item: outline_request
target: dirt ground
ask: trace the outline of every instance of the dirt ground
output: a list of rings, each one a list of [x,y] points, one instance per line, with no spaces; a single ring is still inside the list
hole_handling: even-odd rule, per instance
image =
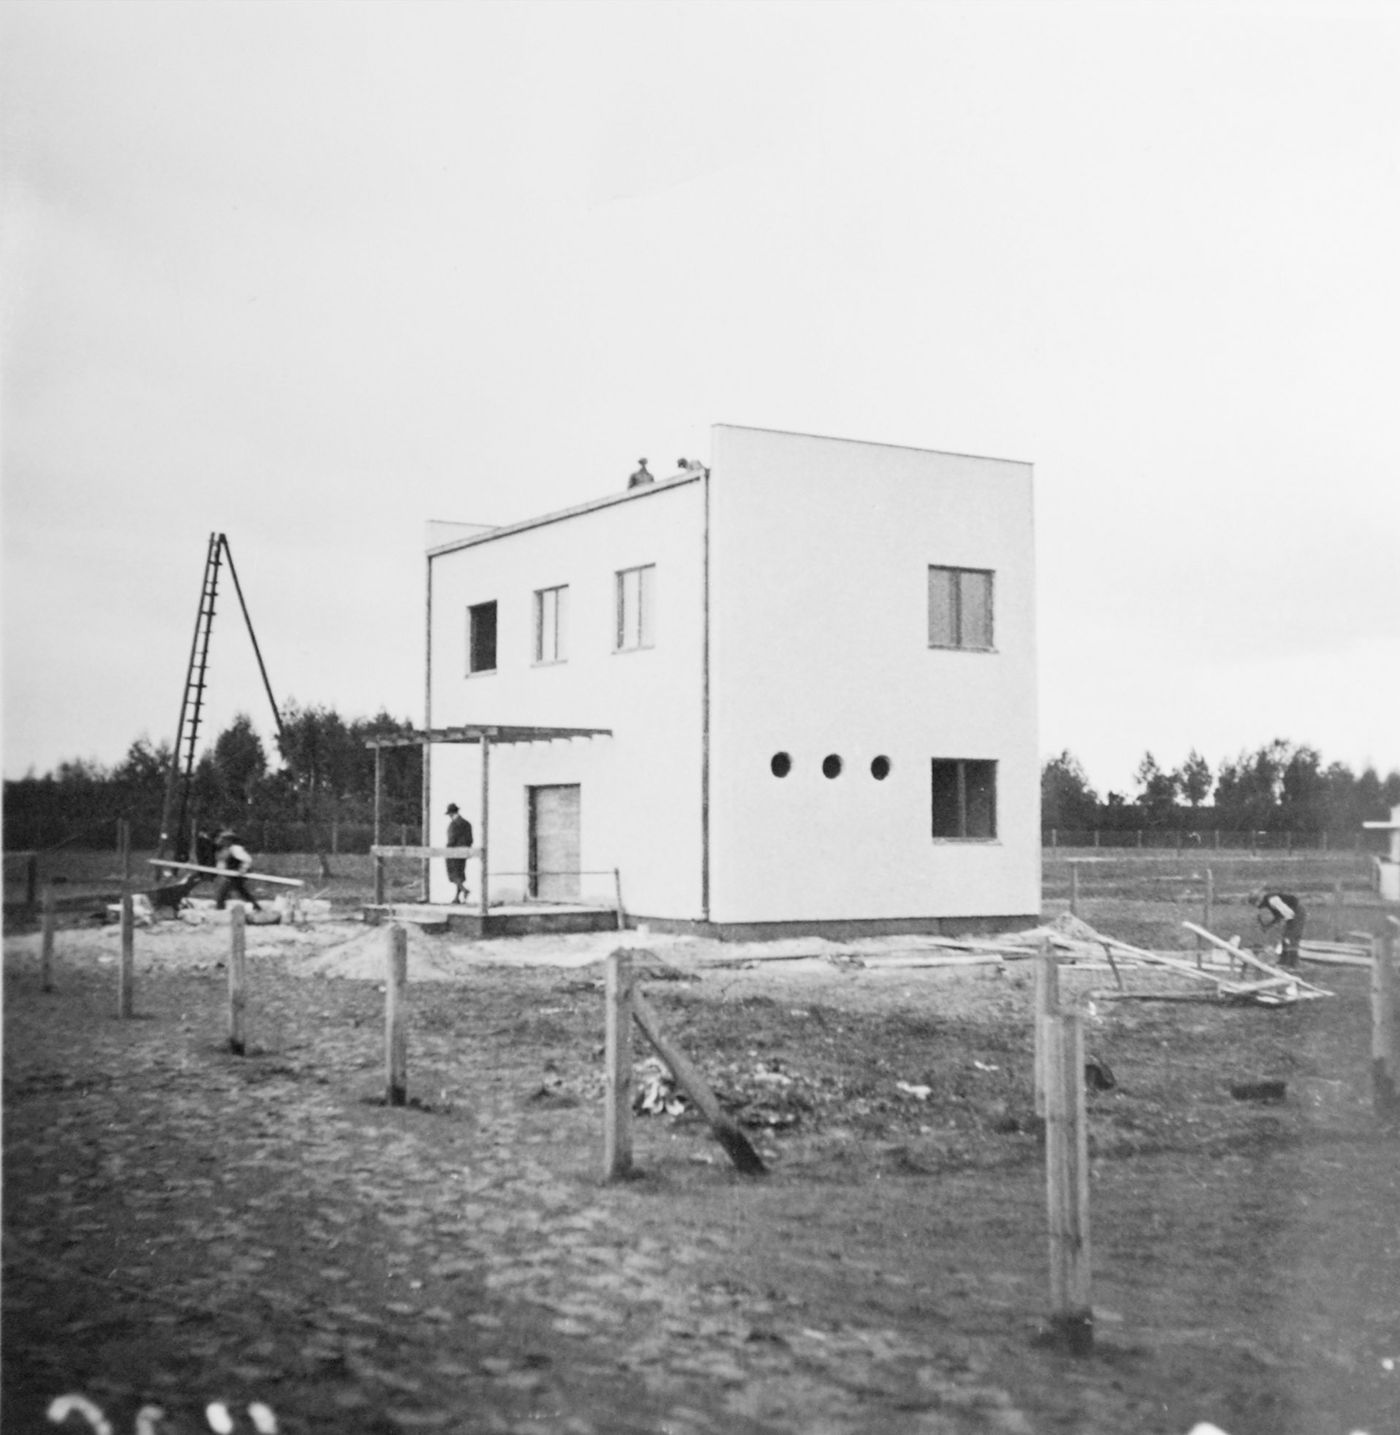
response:
[[[1043,1149],[1032,1111],[1029,961],[956,969],[895,966],[919,942],[768,944],[764,949],[629,934],[474,943],[412,934],[408,1108],[384,1106],[384,932],[325,915],[304,925],[249,928],[249,1055],[227,1052],[226,926],[184,920],[137,932],[136,1018],[116,1019],[116,931],[70,925],[59,932],[53,992],[40,991],[37,933],[5,940],[5,1235],[3,1429],[39,1430],[54,1397],[81,1392],[122,1432],[136,1429],[140,1406],[162,1407],[162,1432],[215,1429],[223,1402],[247,1431],[260,1401],[284,1432],[502,1431],[658,1435],[863,1432],[918,1435],[1183,1435],[1205,1420],[1235,1435],[1384,1435],[1400,1427],[1400,1137],[1371,1113],[1367,972],[1308,970],[1334,997],[1283,1008],[1095,999],[1111,975],[1066,967],[1063,988],[1085,1006],[1089,1047],[1117,1080],[1090,1097],[1095,1352],[1079,1359],[1044,1341],[1048,1288]],[[765,1179],[739,1177],[694,1114],[638,1116],[635,1180],[602,1183],[602,960],[620,941],[635,948],[648,998],[770,1162]],[[1234,1100],[1232,1083],[1285,1081],[1280,1102]],[[1132,987],[1182,991],[1175,979],[1136,974]]]

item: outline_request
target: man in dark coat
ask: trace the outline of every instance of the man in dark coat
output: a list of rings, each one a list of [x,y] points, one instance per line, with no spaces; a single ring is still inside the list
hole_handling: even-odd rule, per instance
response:
[[[1258,910],[1258,921],[1265,930],[1282,922],[1280,967],[1298,969],[1300,958],[1300,945],[1304,929],[1305,911],[1299,899],[1291,894],[1274,891],[1262,891],[1251,895],[1251,902]]]
[[[456,803],[450,803],[446,810],[449,820],[446,841],[448,847],[471,848],[474,840],[471,824],[462,816]],[[453,903],[466,903],[468,895],[466,884],[466,858],[450,857],[446,859],[447,877],[454,885]]]

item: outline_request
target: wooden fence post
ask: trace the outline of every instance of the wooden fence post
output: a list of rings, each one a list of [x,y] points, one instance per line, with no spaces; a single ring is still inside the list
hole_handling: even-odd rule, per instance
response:
[[[241,1057],[246,1054],[245,1007],[246,955],[246,914],[243,902],[234,902],[230,909],[230,930],[231,942],[228,972],[229,1022],[229,1051]]]
[[[53,990],[52,972],[56,919],[56,898],[52,885],[48,885],[44,888],[41,948],[41,988],[45,993]]]
[[[129,893],[131,886],[131,834],[130,823],[126,818],[118,819],[118,834],[119,856],[121,871],[121,890],[123,894]]]
[[[620,932],[626,928],[626,914],[623,902],[620,880],[620,869],[613,868],[615,895],[615,900],[617,919],[617,928]]]
[[[1371,989],[1373,1102],[1377,1115],[1390,1116],[1400,1110],[1400,1070],[1396,1067],[1400,1058],[1400,1035],[1397,1030],[1395,951],[1395,937],[1393,931],[1382,937],[1373,939]]]
[[[1048,938],[1042,938],[1034,963],[1033,1016],[1034,1082],[1034,1114],[1044,1120],[1047,1114],[1048,1054],[1045,1028],[1047,1020],[1059,1012],[1058,964]]]
[[[1332,938],[1334,942],[1341,940],[1342,924],[1341,914],[1342,898],[1342,882],[1338,880],[1333,882],[1332,905]]]
[[[123,892],[120,901],[120,947],[118,1009],[118,1016],[123,1019],[132,1018],[134,1011],[134,923],[133,900],[130,892]]]
[[[384,904],[385,885],[384,858],[380,855],[376,854],[373,859],[373,902],[376,906]]]
[[[1070,880],[1070,887],[1069,910],[1071,915],[1079,916],[1079,864],[1073,860],[1069,864]]]
[[[605,1179],[614,1180],[627,1176],[632,1167],[632,1053],[631,1038],[632,1016],[631,996],[632,978],[630,953],[617,949],[606,960],[604,1160]]]
[[[1052,1325],[1073,1355],[1088,1355],[1093,1347],[1087,1132],[1084,1073],[1082,1017],[1076,1012],[1046,1018],[1049,1080],[1046,1115],[1046,1159]]]
[[[1205,886],[1203,902],[1203,915],[1201,925],[1208,930],[1213,930],[1214,879],[1213,870],[1208,866],[1205,870]],[[1202,964],[1204,946],[1203,939],[1196,936],[1197,964],[1199,968]]]
[[[386,1105],[401,1106],[406,1104],[407,1035],[406,1030],[407,970],[407,930],[402,924],[394,923],[389,926],[388,957],[388,977],[386,987]]]

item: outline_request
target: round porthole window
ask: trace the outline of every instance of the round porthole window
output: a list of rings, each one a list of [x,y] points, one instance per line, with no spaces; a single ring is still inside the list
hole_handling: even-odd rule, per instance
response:
[[[770,769],[775,777],[782,778],[788,775],[791,769],[791,759],[789,753],[780,751],[774,754],[770,761]]]
[[[822,767],[823,774],[829,779],[833,779],[840,775],[843,765],[840,755],[830,754],[823,760]]]
[[[890,759],[886,756],[880,754],[872,760],[870,769],[873,777],[877,780],[883,781],[889,774],[891,767]]]

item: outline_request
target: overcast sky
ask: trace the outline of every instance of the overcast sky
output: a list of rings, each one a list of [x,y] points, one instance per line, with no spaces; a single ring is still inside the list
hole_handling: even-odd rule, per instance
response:
[[[208,534],[227,532],[278,698],[422,720],[424,520],[511,522],[618,490],[642,454],[664,473],[677,455],[705,458],[713,422],[745,424],[1029,460],[1036,465],[1041,747],[1077,753],[1097,788],[1127,791],[1144,749],[1174,767],[1195,747],[1212,763],[1284,736],[1352,765],[1400,765],[1400,5],[715,3],[6,3],[0,10],[4,120],[4,773],[13,777],[76,756],[116,762],[135,737],[173,738]],[[263,692],[230,594],[214,632],[207,738],[243,709],[270,732]]]

